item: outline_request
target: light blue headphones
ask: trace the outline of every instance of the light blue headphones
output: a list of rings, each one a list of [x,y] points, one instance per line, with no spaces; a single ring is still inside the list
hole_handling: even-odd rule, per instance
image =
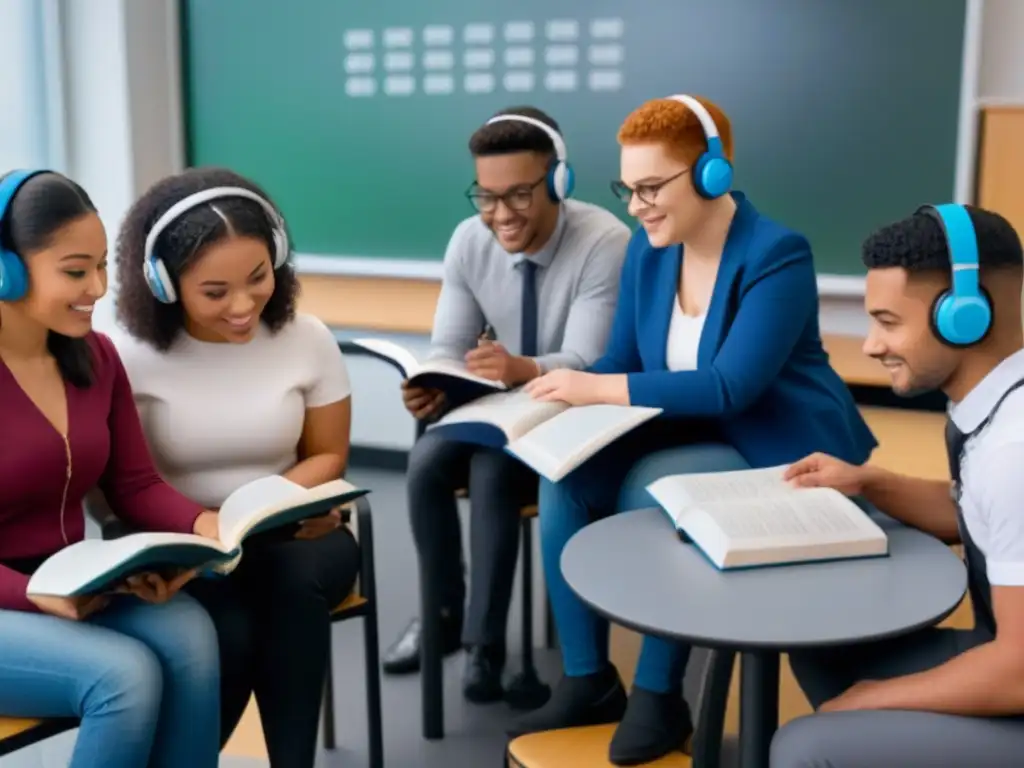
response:
[[[291,250],[283,218],[272,204],[256,193],[242,187],[216,187],[190,195],[170,207],[157,221],[149,231],[145,242],[143,270],[146,282],[153,296],[162,303],[173,304],[178,298],[171,275],[166,266],[156,253],[157,240],[164,230],[178,218],[188,211],[210,201],[225,198],[245,198],[258,203],[267,216],[272,230],[274,251],[271,255],[274,269],[280,269],[287,261]]]
[[[13,251],[6,249],[0,240],[0,301],[16,301],[24,297],[28,291],[29,283],[27,270],[20,256]],[[16,170],[6,175],[0,182],[0,232],[3,231],[6,218],[14,198],[20,189],[30,178],[50,171],[42,170]]]
[[[717,126],[707,109],[697,100],[690,95],[678,94],[667,98],[682,103],[696,116],[702,127],[708,147],[692,167],[692,181],[698,194],[705,199],[714,199],[722,196],[729,192],[733,178],[733,168],[724,151]]]
[[[951,266],[951,288],[937,296],[932,311],[932,328],[938,339],[949,346],[966,347],[978,343],[986,336],[992,326],[993,312],[991,303],[980,283],[979,251],[976,233],[969,212],[964,206],[956,204],[922,206],[918,212],[929,216],[939,224],[946,240]]]
[[[562,136],[550,126],[540,120],[524,115],[510,113],[496,116],[487,121],[487,125],[505,121],[519,122],[533,126],[543,131],[551,140],[554,146],[556,158],[555,164],[550,168],[547,178],[547,189],[549,197],[553,202],[560,202],[570,197],[574,189],[575,179],[574,170],[568,161],[566,145]]]

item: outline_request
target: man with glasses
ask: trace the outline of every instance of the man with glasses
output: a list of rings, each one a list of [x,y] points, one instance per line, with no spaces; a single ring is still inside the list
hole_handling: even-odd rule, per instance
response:
[[[572,174],[557,123],[539,109],[524,107],[504,110],[475,132],[468,143],[477,176],[465,194],[478,213],[457,225],[445,253],[443,280],[432,331],[432,357],[464,359],[470,371],[515,387],[556,368],[583,369],[603,353],[614,312],[620,273],[630,233],[626,225],[605,209],[571,199]],[[504,451],[444,440],[427,431],[413,446],[408,465],[408,504],[418,555],[440,565],[436,573],[442,602],[443,649],[446,656],[465,646],[469,653],[462,681],[465,698],[478,704],[502,699],[506,628],[518,551],[520,507],[536,500],[537,476]],[[419,670],[420,622],[414,618],[384,655],[384,673],[401,674]],[[445,407],[444,394],[403,385],[403,401],[417,420],[435,420]],[[466,609],[461,533],[455,497],[458,488],[468,488],[471,506],[470,556],[470,595]]]

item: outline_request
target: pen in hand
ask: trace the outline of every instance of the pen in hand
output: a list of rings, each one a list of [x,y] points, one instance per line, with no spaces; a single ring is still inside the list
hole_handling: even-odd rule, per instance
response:
[[[496,334],[493,328],[489,323],[485,323],[483,328],[478,338],[478,346],[482,346],[488,343],[496,341]]]

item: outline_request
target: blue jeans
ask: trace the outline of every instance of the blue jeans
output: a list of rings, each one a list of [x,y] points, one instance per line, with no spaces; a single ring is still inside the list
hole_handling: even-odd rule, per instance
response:
[[[81,723],[69,768],[217,768],[219,745],[218,643],[213,623],[198,602],[181,592],[164,605],[151,605],[129,596],[118,597],[110,606],[81,623],[43,614],[0,610],[0,714],[17,717],[78,717]]]
[[[570,538],[589,523],[616,512],[656,506],[645,486],[665,475],[748,469],[749,465],[731,446],[715,443],[702,443],[661,450],[632,461],[628,444],[618,450],[606,449],[557,484],[542,479],[539,498],[539,520],[545,577],[562,650],[564,674],[571,677],[596,673],[608,664],[609,624],[581,601],[567,584],[560,570],[561,552]],[[690,649],[688,645],[645,635],[634,681],[636,685],[654,693],[670,693],[680,691]]]

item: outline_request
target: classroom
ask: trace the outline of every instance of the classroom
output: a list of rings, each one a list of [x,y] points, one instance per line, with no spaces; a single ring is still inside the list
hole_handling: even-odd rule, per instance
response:
[[[506,764],[514,768],[607,767],[611,724],[512,734],[513,722],[545,702],[563,675],[562,593],[612,625],[606,655],[629,690],[654,621],[683,628],[663,635],[695,643],[681,690],[694,721],[685,749],[643,764],[659,767],[797,766],[768,755],[772,738],[814,710],[788,658],[812,644],[771,639],[797,612],[792,594],[826,595],[821,605],[852,614],[889,588],[868,559],[858,586],[808,577],[800,565],[725,574],[694,558],[706,602],[733,594],[719,577],[765,575],[745,599],[762,620],[704,647],[686,612],[708,614],[707,626],[726,634],[734,625],[665,579],[650,591],[643,573],[688,574],[678,565],[654,568],[654,552],[682,546],[660,512],[647,521],[653,539],[610,538],[617,514],[581,530],[566,546],[554,592],[545,576],[545,503],[570,505],[556,478],[515,504],[515,568],[498,668],[504,667],[504,694],[469,701],[465,652],[449,649],[439,590],[423,588],[422,536],[410,527],[414,449],[426,433],[403,400],[403,370],[372,351],[398,345],[422,361],[429,352],[459,224],[513,208],[476,178],[470,140],[494,114],[526,104],[554,118],[575,178],[571,197],[608,212],[604,226],[635,232],[643,181],[629,182],[617,135],[625,119],[646,102],[693,93],[727,113],[735,148],[731,188],[749,196],[761,214],[803,235],[811,246],[820,342],[858,421],[873,433],[872,467],[949,484],[946,394],[893,392],[898,373],[867,354],[874,321],[864,308],[868,277],[861,246],[869,234],[927,205],[954,204],[990,210],[1024,237],[1024,3],[1019,0],[721,0],[701,3],[654,0],[627,10],[622,3],[524,0],[515,8],[454,2],[340,3],[330,0],[0,0],[0,320],[5,319],[5,234],[3,173],[48,168],[85,189],[108,239],[106,293],[90,311],[92,329],[114,337],[136,297],[119,264],[135,219],[157,220],[137,207],[158,181],[189,169],[218,166],[259,184],[287,228],[297,310],[330,330],[329,353],[345,360],[330,384],[352,402],[341,466],[346,482],[370,492],[341,514],[358,546],[343,593],[330,603],[324,691],[318,692],[315,766],[423,768]],[[933,582],[894,557],[885,558],[937,593],[945,582],[956,595],[907,599],[923,616],[915,626],[863,634],[877,640],[933,626],[973,632],[977,617],[961,545],[928,537],[937,566]],[[79,717],[5,712],[0,689],[0,768],[69,766],[79,733]],[[256,692],[240,702],[237,723],[220,752],[220,768],[303,767],[299,757],[271,757]],[[478,579],[470,554],[483,534],[469,480],[453,487],[466,582]],[[125,360],[145,428],[165,418],[140,403],[170,397],[171,386]],[[85,539],[112,538],[110,525],[86,501]],[[389,672],[403,639],[415,642],[413,675]],[[630,382],[623,401],[593,401],[673,409],[669,395],[639,403]],[[493,278],[487,302],[519,295]],[[0,394],[4,392],[4,343],[0,321]],[[503,322],[482,305],[487,330]],[[4,538],[4,489],[0,483],[0,539]],[[889,547],[903,546],[903,530],[890,533]],[[694,345],[694,370],[709,361]],[[0,540],[0,578],[9,552]],[[536,361],[538,382],[553,375]],[[207,511],[222,504],[196,498]]]

